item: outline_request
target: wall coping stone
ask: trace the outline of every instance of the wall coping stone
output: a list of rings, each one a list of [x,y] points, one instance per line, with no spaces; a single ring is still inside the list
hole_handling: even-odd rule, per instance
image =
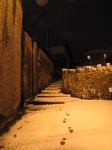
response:
[[[112,65],[108,64],[105,65],[107,66],[101,66],[103,65],[99,64],[96,66],[84,66],[78,67],[75,69],[62,69],[62,73],[63,87],[63,92],[71,94],[71,96],[83,99],[111,99],[111,93],[108,91],[111,91],[112,83]]]
[[[95,72],[100,71],[98,72],[103,72],[107,71],[112,72],[112,65],[110,63],[106,63],[106,64],[107,65],[103,66],[100,64],[99,63],[96,67],[94,66],[83,66],[82,68],[82,66],[75,69],[68,69],[64,68],[63,67],[62,72],[74,72],[78,73],[89,72]]]

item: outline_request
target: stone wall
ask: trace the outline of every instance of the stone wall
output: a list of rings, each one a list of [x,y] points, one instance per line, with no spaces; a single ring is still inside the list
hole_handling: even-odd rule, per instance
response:
[[[33,93],[32,88],[32,80],[33,82],[32,77],[32,39],[29,35],[28,33],[23,30],[22,43],[22,92],[24,96],[24,100],[25,99],[31,98]]]
[[[36,40],[33,40],[33,38],[29,33],[28,35],[28,31],[24,30],[23,32],[22,41],[22,70],[21,74],[22,80],[22,98],[24,102],[27,99],[33,98],[35,96],[42,90],[46,87],[52,82],[54,81],[54,63],[49,57],[46,53],[48,52],[44,50],[39,46],[38,45]]]
[[[38,48],[37,43],[35,40],[33,43],[33,93],[35,96],[38,92],[38,75],[37,62],[37,54]]]
[[[1,129],[3,125],[1,122],[3,122],[3,120],[7,120],[7,122],[9,118],[15,115],[20,105],[21,95],[21,88],[20,90],[21,84],[21,75],[20,77],[21,71],[21,43],[22,23],[22,8],[20,0],[0,0],[0,127]]]
[[[54,64],[52,60],[47,56],[41,48],[39,48],[37,52],[37,66],[38,74],[37,72],[38,80],[38,92],[39,92],[49,85],[49,84],[55,80],[54,69]]]
[[[63,69],[62,72],[63,88],[63,92],[66,93],[70,93],[71,95],[71,96],[83,99],[111,99],[111,93],[109,93],[109,88],[112,87],[112,67],[109,63],[105,66],[101,66],[100,64],[95,68],[96,67],[87,66],[75,69]]]
[[[21,0],[0,0],[0,130],[9,122],[14,119],[16,115],[20,110],[20,106],[22,106],[24,102],[25,99],[28,99],[36,95],[40,91],[47,86],[53,81],[54,69],[54,64],[49,57],[42,49],[38,48],[37,42],[33,40],[31,36],[26,32],[24,30],[22,33],[22,14],[23,16]],[[38,66],[38,59],[40,63]]]

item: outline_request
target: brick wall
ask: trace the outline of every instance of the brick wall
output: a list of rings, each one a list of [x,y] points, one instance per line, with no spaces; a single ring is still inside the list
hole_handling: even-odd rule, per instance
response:
[[[63,88],[63,92],[66,93],[70,93],[71,95],[71,96],[83,99],[111,99],[111,94],[109,92],[109,87],[112,87],[112,67],[108,62],[107,66],[101,66],[100,64],[95,68],[96,67],[86,66],[81,68],[73,69],[63,69],[62,72]]]

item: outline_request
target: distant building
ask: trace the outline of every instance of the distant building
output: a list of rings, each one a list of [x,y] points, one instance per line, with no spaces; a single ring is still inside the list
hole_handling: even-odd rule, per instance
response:
[[[106,62],[110,62],[112,65],[112,53],[110,56],[106,58]]]
[[[95,65],[100,64],[105,65],[106,62],[110,62],[111,64],[110,60],[107,59],[112,55],[112,50],[98,49],[94,50],[89,50],[83,53],[82,56],[82,64],[85,65]]]
[[[82,63],[80,61],[72,60],[71,62],[70,69],[75,69],[80,66],[82,66]]]
[[[69,63],[70,59],[69,61],[69,55],[66,47],[64,46],[59,46],[55,47],[50,47],[48,51],[50,55],[54,61],[58,69],[59,68],[69,68]]]
[[[70,59],[69,52],[70,50],[68,44],[67,46],[61,45],[63,46],[50,47],[48,50],[49,53],[53,60],[54,60],[55,64],[56,71],[57,77],[61,77],[62,72],[62,68],[69,68],[70,64]]]

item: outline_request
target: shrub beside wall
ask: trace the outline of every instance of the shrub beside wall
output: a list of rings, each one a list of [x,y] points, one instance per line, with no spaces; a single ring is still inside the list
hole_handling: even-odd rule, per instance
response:
[[[71,96],[83,99],[111,99],[111,93],[109,93],[109,88],[112,87],[112,67],[108,62],[107,66],[96,65],[98,66],[96,67],[86,66],[81,68],[73,69],[63,69],[62,72],[63,88],[63,92],[66,93],[70,93],[71,95]]]

